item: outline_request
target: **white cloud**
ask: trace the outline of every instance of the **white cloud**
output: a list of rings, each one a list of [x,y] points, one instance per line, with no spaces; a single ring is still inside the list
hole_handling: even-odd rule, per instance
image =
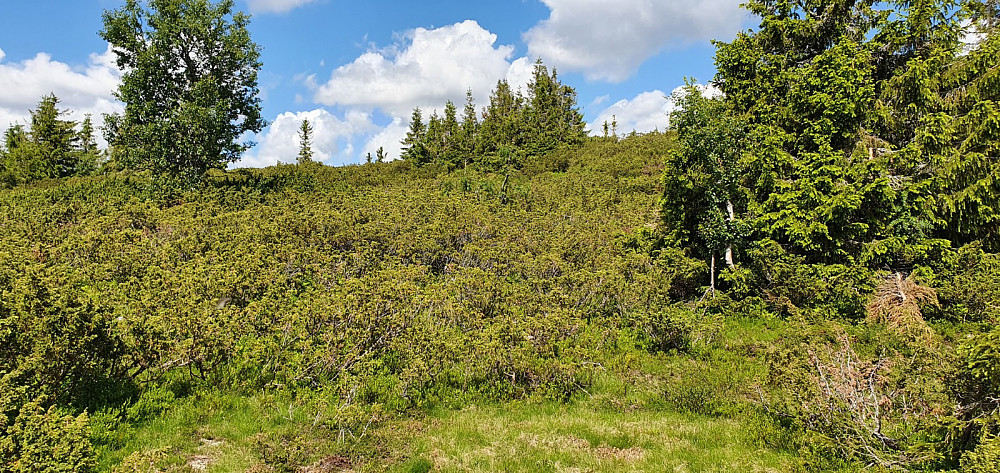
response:
[[[596,119],[588,125],[587,129],[594,135],[603,134],[603,125],[606,121],[610,125],[617,120],[617,131],[620,137],[633,131],[640,133],[655,131],[665,131],[669,126],[669,115],[677,109],[676,101],[678,95],[684,93],[684,86],[675,88],[669,95],[657,90],[642,93],[630,100],[622,100],[615,103],[600,113]],[[721,96],[721,91],[712,85],[696,85],[702,94],[711,97]]]
[[[276,118],[262,135],[256,153],[246,155],[235,165],[241,167],[261,167],[273,165],[279,162],[290,163],[296,162],[300,146],[298,132],[303,120],[308,119],[313,128],[312,145],[315,160],[323,162],[337,158],[337,165],[353,153],[354,147],[348,140],[341,150],[340,143],[355,136],[373,132],[377,129],[370,114],[357,110],[348,111],[343,118],[338,118],[322,108],[310,111],[282,113]]]
[[[551,10],[550,16],[523,35],[531,57],[538,57],[562,70],[583,72],[588,79],[621,82],[632,76],[643,62],[667,48],[732,35],[739,29],[747,14],[740,9],[739,0],[542,0]]]
[[[95,125],[102,125],[102,114],[122,111],[124,106],[112,96],[120,81],[120,73],[114,62],[110,47],[102,54],[91,54],[87,66],[74,66],[54,60],[49,54],[39,53],[33,58],[15,63],[4,63],[5,55],[0,50],[0,90],[5,91],[0,96],[0,133],[13,123],[27,124],[30,120],[30,110],[36,108],[42,97],[54,93],[60,100],[60,108],[69,110],[69,119],[82,121],[86,114],[92,114]]]
[[[959,54],[963,56],[968,54],[978,49],[987,36],[982,30],[982,26],[978,25],[967,19],[961,23],[962,30],[962,34],[960,38],[960,46]]]
[[[401,158],[401,142],[405,137],[409,127],[408,121],[400,117],[395,117],[391,123],[377,134],[371,137],[362,148],[362,155],[371,154],[374,160],[377,155],[377,149],[382,148],[386,156],[389,161]]]
[[[514,58],[514,46],[496,44],[497,36],[479,25],[476,21],[469,20],[435,29],[418,28],[400,36],[400,43],[366,52],[350,63],[337,68],[326,82],[318,83],[313,75],[304,80],[314,92],[314,100],[322,105],[342,107],[349,111],[382,111],[392,122],[377,132],[356,136],[365,143],[360,147],[362,156],[370,153],[374,156],[381,146],[391,160],[400,156],[400,142],[405,136],[413,108],[420,107],[426,117],[436,110],[442,114],[445,102],[451,99],[461,110],[467,89],[472,89],[478,107],[485,107],[498,80],[506,79],[514,89],[523,88],[531,80],[534,64],[526,57]]]
[[[316,0],[247,0],[251,11],[255,13],[284,13],[304,5],[314,2]]]
[[[366,52],[351,63],[337,68],[326,83],[316,85],[314,77],[309,83],[315,88],[315,101],[327,105],[357,106],[381,109],[393,117],[408,117],[414,107],[440,108],[447,99],[462,104],[467,89],[471,88],[479,101],[484,101],[499,79],[509,78],[515,87],[530,76],[530,64],[525,57],[510,63],[514,50],[513,46],[505,45],[494,46],[498,36],[482,28],[476,21],[467,21],[432,30],[418,28],[404,35],[407,44]]]

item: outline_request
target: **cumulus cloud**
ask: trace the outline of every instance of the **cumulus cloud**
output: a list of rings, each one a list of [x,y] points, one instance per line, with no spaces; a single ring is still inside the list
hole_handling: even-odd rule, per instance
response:
[[[498,80],[507,78],[515,88],[526,83],[530,75],[532,65],[525,57],[511,61],[515,47],[508,45],[495,46],[497,36],[481,27],[476,21],[469,20],[432,30],[418,28],[406,34],[404,44],[364,53],[354,61],[336,69],[326,83],[316,84],[314,76],[308,81],[315,90],[314,99],[320,104],[377,108],[394,117],[408,117],[413,107],[440,108],[447,99],[459,104],[463,101],[466,90],[471,88],[479,101],[485,101]]]
[[[398,43],[387,47],[368,51],[353,61],[334,70],[327,81],[319,83],[313,75],[304,80],[314,93],[314,100],[322,105],[341,107],[349,111],[380,111],[389,117],[390,123],[382,129],[356,137],[365,143],[361,147],[361,156],[371,153],[374,157],[380,146],[391,160],[400,157],[400,142],[405,136],[413,108],[420,107],[427,117],[436,110],[443,114],[443,104],[450,99],[460,108],[464,105],[466,91],[471,88],[480,108],[488,103],[490,93],[499,79],[506,79],[514,89],[523,88],[531,80],[534,63],[525,57],[514,58],[514,46],[497,45],[497,35],[481,27],[475,20],[462,22],[434,29],[418,28],[401,35]]]
[[[316,0],[247,0],[251,11],[255,13],[284,13],[304,5],[314,2]]]
[[[603,134],[603,125],[606,121],[610,126],[615,120],[618,124],[617,131],[620,136],[632,132],[643,133],[655,131],[665,131],[669,126],[669,115],[677,109],[677,98],[686,91],[683,86],[675,88],[669,95],[657,90],[642,93],[630,100],[623,100],[616,102],[600,113],[596,119],[586,127],[591,134],[598,135]],[[721,96],[721,91],[712,85],[696,85],[703,95],[711,97]]]
[[[541,22],[523,35],[531,57],[539,57],[562,70],[583,72],[588,79],[621,82],[632,76],[643,62],[667,48],[731,35],[737,31],[747,16],[740,8],[737,0],[542,0],[551,10],[549,18]]]
[[[408,121],[400,117],[394,117],[392,122],[378,133],[370,138],[362,148],[362,154],[366,155],[370,153],[374,160],[377,155],[377,149],[382,148],[387,160],[393,160],[401,158],[401,141],[405,138],[409,125]]]
[[[335,159],[337,164],[343,163],[344,155],[353,154],[353,146],[348,139],[358,135],[373,132],[378,128],[373,124],[371,114],[357,110],[348,111],[342,118],[335,116],[322,108],[309,111],[281,113],[262,135],[256,153],[245,155],[236,165],[240,167],[263,167],[280,163],[295,163],[300,147],[298,132],[303,120],[308,119],[313,129],[311,146],[314,153],[314,160],[324,162]]]
[[[69,110],[69,119],[82,121],[86,114],[91,114],[97,126],[102,124],[102,114],[122,111],[124,106],[112,96],[120,81],[120,73],[114,62],[114,57],[110,47],[102,54],[90,54],[88,65],[74,66],[54,60],[48,53],[38,53],[33,58],[14,63],[4,63],[5,54],[0,50],[0,90],[5,91],[0,96],[0,133],[14,123],[27,124],[30,120],[30,110],[36,108],[42,97],[54,93],[60,100],[60,107]]]
[[[978,49],[987,36],[983,31],[982,25],[973,24],[972,20],[967,19],[961,23],[962,33],[960,40],[961,49],[959,50],[959,54],[964,56]]]

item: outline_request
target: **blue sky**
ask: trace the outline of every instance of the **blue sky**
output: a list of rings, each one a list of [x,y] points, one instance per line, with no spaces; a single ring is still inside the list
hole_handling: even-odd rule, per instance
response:
[[[245,155],[240,165],[260,166],[293,161],[298,146],[295,131],[304,117],[316,127],[314,149],[327,164],[355,164],[380,146],[395,157],[413,106],[431,111],[450,99],[461,105],[466,88],[472,88],[478,105],[484,105],[496,80],[504,78],[516,86],[525,82],[536,57],[557,69],[563,82],[576,88],[585,119],[595,127],[615,114],[623,132],[663,129],[671,105],[665,97],[689,76],[707,82],[714,74],[712,38],[726,40],[754,23],[732,0],[533,0],[453,1],[236,0],[236,8],[252,14],[251,37],[263,48],[260,80],[264,113],[271,125],[254,138],[259,144]],[[122,105],[111,96],[120,76],[105,43],[99,37],[102,11],[120,6],[122,0],[36,0],[29,2],[8,2],[0,19],[0,131],[13,122],[25,122],[28,113],[46,93],[54,92],[75,118],[119,111]]]

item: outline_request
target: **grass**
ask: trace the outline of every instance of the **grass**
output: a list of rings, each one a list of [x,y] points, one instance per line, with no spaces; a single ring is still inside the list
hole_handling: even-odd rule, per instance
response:
[[[686,472],[738,471],[755,472],[786,471],[794,470],[795,458],[789,454],[756,448],[745,436],[741,424],[733,420],[651,410],[622,411],[596,409],[581,405],[512,403],[503,406],[436,412],[431,415],[426,427],[414,440],[412,460],[393,467],[390,471],[490,472],[497,471],[572,472],[665,471]]]
[[[783,324],[772,321],[732,318],[718,325],[696,351],[700,354],[653,354],[633,348],[626,339],[603,363],[607,368],[596,376],[587,393],[568,403],[534,400],[452,409],[443,407],[400,413],[381,412],[371,430],[351,427],[346,436],[337,419],[349,412],[323,393],[235,395],[218,390],[182,398],[150,396],[150,413],[130,424],[122,424],[110,437],[119,439],[101,446],[100,469],[107,472],[126,459],[145,465],[154,463],[160,471],[248,471],[345,471],[435,472],[518,471],[561,472],[663,471],[690,472],[734,471],[763,472],[796,470],[800,460],[788,447],[788,432],[749,408],[744,387],[758,382],[765,368],[759,359],[761,347],[781,336]],[[363,424],[372,414],[366,411],[353,414]],[[155,405],[170,406],[157,412]]]
[[[217,392],[210,392],[202,395],[176,400],[168,410],[145,422],[119,426],[114,434],[121,442],[99,447],[99,471],[110,471],[124,461],[156,466],[157,471],[184,471],[190,469],[212,472],[246,471],[259,463],[264,449],[268,448],[272,455],[298,456],[295,460],[310,461],[312,452],[330,451],[336,439],[324,439],[324,432],[308,428],[313,425],[307,418],[316,414],[303,407],[271,396],[246,397]],[[276,453],[272,447],[281,447],[282,439],[296,439],[296,445]]]
[[[351,435],[345,442],[332,429],[315,426],[315,404],[298,404],[273,396],[240,397],[219,393],[177,400],[170,409],[143,423],[120,427],[118,434],[126,440],[115,448],[102,448],[100,471],[110,471],[124,461],[142,469],[121,468],[117,471],[346,471],[428,472],[526,471],[549,472],[675,471],[680,472],[744,471],[751,472],[792,471],[797,462],[794,454],[758,446],[751,433],[760,428],[742,421],[631,405],[623,409],[608,407],[604,401],[586,399],[571,403],[524,401],[455,410],[441,408],[415,414],[415,418],[390,417],[366,436]]]

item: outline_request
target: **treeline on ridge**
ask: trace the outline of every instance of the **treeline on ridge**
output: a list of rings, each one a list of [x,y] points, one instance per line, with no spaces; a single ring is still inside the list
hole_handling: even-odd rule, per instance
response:
[[[54,94],[42,98],[36,109],[32,111],[28,130],[18,124],[12,124],[5,132],[0,148],[0,185],[13,186],[43,179],[95,174],[105,164],[104,152],[98,148],[95,138],[95,129],[89,115],[80,123],[61,118],[66,112],[58,108],[59,100]]]
[[[490,96],[489,104],[478,118],[471,90],[467,92],[466,101],[460,122],[457,116],[457,106],[449,100],[445,105],[443,117],[433,112],[425,125],[422,111],[418,108],[414,109],[406,137],[403,141],[402,158],[417,165],[432,163],[442,164],[450,168],[463,167],[474,164],[487,169],[518,168],[526,156],[539,156],[561,147],[581,145],[586,137],[584,119],[577,106],[575,89],[559,82],[555,69],[551,73],[539,59],[535,64],[531,81],[527,85],[527,92],[513,91],[507,80],[500,80]]]

